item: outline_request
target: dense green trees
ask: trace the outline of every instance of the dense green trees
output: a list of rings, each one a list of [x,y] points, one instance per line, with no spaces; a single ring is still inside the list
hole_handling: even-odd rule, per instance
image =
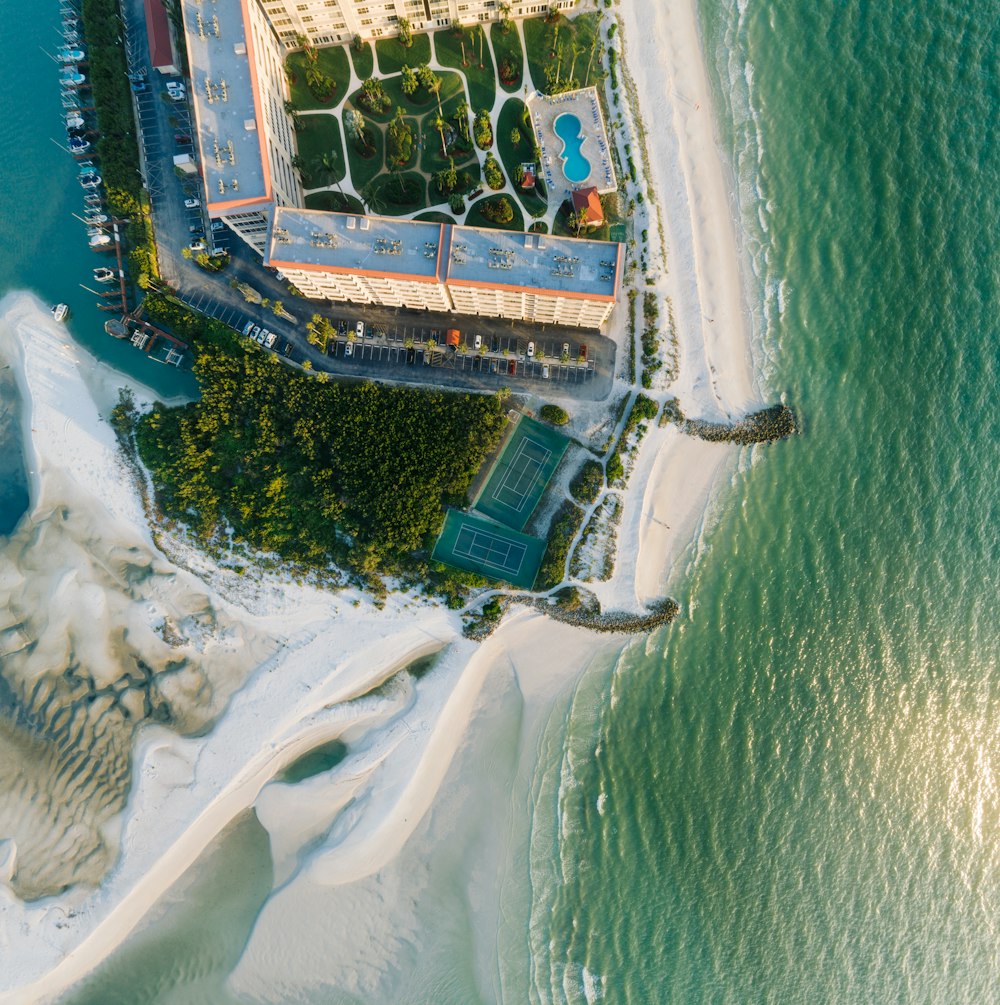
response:
[[[138,423],[136,438],[142,460],[153,473],[159,505],[169,515],[188,523],[204,540],[225,532],[227,527],[252,546],[313,567],[333,562],[367,577],[396,569],[401,557],[420,548],[439,528],[444,503],[462,503],[471,479],[497,441],[504,421],[500,397],[418,391],[372,384],[324,382],[285,369],[275,357],[242,346],[226,349],[203,343],[194,366],[202,387],[202,400],[175,409],[159,405]]]

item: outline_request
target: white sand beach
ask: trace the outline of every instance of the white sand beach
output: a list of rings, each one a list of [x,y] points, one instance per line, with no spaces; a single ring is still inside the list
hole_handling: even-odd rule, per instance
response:
[[[435,807],[471,812],[485,759],[465,756],[472,732],[488,723],[494,698],[520,723],[508,767],[512,784],[523,783],[541,726],[595,659],[611,660],[624,641],[558,625],[534,612],[515,610],[483,646],[462,639],[458,616],[411,596],[392,595],[383,611],[351,592],[332,594],[276,581],[242,582],[192,555],[198,576],[179,569],[155,547],[140,503],[105,420],[117,387],[128,382],[77,347],[38,304],[21,295],[3,301],[3,351],[18,369],[26,404],[26,456],[32,471],[32,512],[25,523],[42,527],[61,507],[86,515],[86,534],[70,521],[79,560],[75,569],[52,569],[48,604],[60,608],[60,590],[80,584],[118,548],[155,571],[156,593],[122,590],[119,606],[88,614],[81,585],[67,614],[47,626],[97,648],[109,619],[123,618],[155,658],[165,617],[180,626],[181,650],[201,667],[202,677],[175,685],[180,698],[208,686],[213,727],[188,739],[163,726],[143,727],[132,765],[132,786],[120,818],[103,826],[113,837],[113,863],[98,885],[72,887],[63,895],[25,903],[9,888],[18,850],[9,841],[0,852],[0,1002],[50,1002],[94,969],[127,939],[161,897],[233,818],[254,805],[270,834],[279,890],[265,906],[232,984],[252,995],[270,978],[291,980],[315,964],[316,939],[337,937],[343,960],[374,924],[335,914],[308,933],[302,923],[302,907],[339,889],[337,905],[374,904],[373,877],[391,876],[401,889],[411,881],[400,867],[443,826]],[[657,286],[675,305],[680,345],[680,380],[670,389],[690,416],[733,418],[758,404],[751,376],[732,204],[718,152],[693,0],[672,0],[665,4],[622,3],[627,61],[645,120],[666,126],[648,130],[650,182],[663,210],[670,267]],[[618,565],[613,578],[595,589],[606,608],[636,610],[661,596],[735,450],[686,438],[673,427],[649,430],[624,493]],[[351,753],[335,771],[293,788],[275,779],[302,754],[335,738],[348,743]],[[517,849],[498,841],[496,863],[482,865],[477,903],[485,919],[501,911],[490,895],[490,868],[508,867]],[[398,671],[437,652],[435,672],[419,679]],[[48,671],[59,667],[60,653],[48,652]],[[369,987],[359,964],[356,993]],[[135,386],[138,400],[151,400],[151,392]]]

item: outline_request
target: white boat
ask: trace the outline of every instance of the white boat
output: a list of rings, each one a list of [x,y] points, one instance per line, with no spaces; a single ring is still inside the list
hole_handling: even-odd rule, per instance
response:
[[[102,180],[101,175],[83,175],[80,180],[82,186],[86,189],[91,189],[96,188],[101,184]]]
[[[109,217],[105,214],[101,213],[92,213],[85,218],[88,225],[95,225],[107,223],[109,221]]]
[[[90,238],[89,244],[92,249],[108,249],[112,244],[112,238],[105,234],[100,234]]]
[[[54,319],[59,322],[65,321],[69,314],[69,306],[63,303],[59,303],[51,308],[51,313]]]
[[[74,112],[66,115],[66,125],[67,129],[81,129],[85,127],[85,121],[82,116]]]
[[[68,63],[78,63],[85,59],[85,53],[79,49],[70,48],[62,50],[57,53],[57,57],[61,62]]]
[[[107,267],[98,267],[93,270],[93,277],[95,282],[100,283],[107,283],[115,281],[118,278],[114,270]]]

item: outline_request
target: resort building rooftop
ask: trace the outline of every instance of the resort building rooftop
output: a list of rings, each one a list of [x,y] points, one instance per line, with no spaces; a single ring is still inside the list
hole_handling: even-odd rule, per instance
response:
[[[231,209],[271,199],[269,170],[263,151],[264,138],[255,95],[257,84],[256,54],[245,24],[242,0],[215,0],[211,3],[197,3],[193,0],[184,0],[182,7],[192,89],[190,96],[195,115],[197,138],[210,211]]]
[[[446,228],[439,223],[407,221],[393,218],[324,212],[276,206],[268,242],[267,262],[273,266],[364,275],[385,275],[427,282],[441,282],[446,250]]]
[[[452,228],[451,248],[447,268],[447,282],[452,285],[507,287],[573,297],[614,300],[618,291],[622,245],[610,242],[556,237],[545,234],[520,233],[456,226]]]

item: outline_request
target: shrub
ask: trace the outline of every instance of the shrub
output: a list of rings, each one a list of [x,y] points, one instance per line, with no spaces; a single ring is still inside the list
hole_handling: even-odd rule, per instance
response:
[[[570,483],[569,490],[574,499],[585,506],[594,503],[604,486],[604,472],[600,462],[589,458],[581,467]]]
[[[571,543],[583,519],[584,511],[567,499],[553,517],[549,530],[547,546],[536,581],[536,586],[541,589],[550,588],[562,580],[564,575],[566,557]]]
[[[488,153],[484,165],[484,177],[489,187],[495,191],[504,187],[505,183],[505,179],[499,163],[492,153]]]
[[[399,34],[399,42],[406,48],[412,47],[413,42],[412,29],[409,20],[404,17],[398,19],[397,25]]]
[[[474,124],[474,136],[477,146],[484,151],[490,149],[493,144],[493,131],[489,111],[485,109],[482,109],[476,113]]]
[[[373,77],[365,80],[362,84],[359,100],[360,103],[376,114],[384,112],[390,107],[391,101],[379,80]]]
[[[505,224],[511,222],[514,216],[513,207],[510,201],[505,195],[497,199],[484,201],[481,206],[482,215],[488,220],[496,223]]]
[[[459,194],[452,194],[449,200],[449,207],[452,213],[459,216],[465,212],[465,202],[463,196]]]
[[[569,420],[569,415],[564,409],[559,406],[551,404],[544,404],[540,410],[540,417],[544,420],[555,425],[561,426],[567,424]]]

